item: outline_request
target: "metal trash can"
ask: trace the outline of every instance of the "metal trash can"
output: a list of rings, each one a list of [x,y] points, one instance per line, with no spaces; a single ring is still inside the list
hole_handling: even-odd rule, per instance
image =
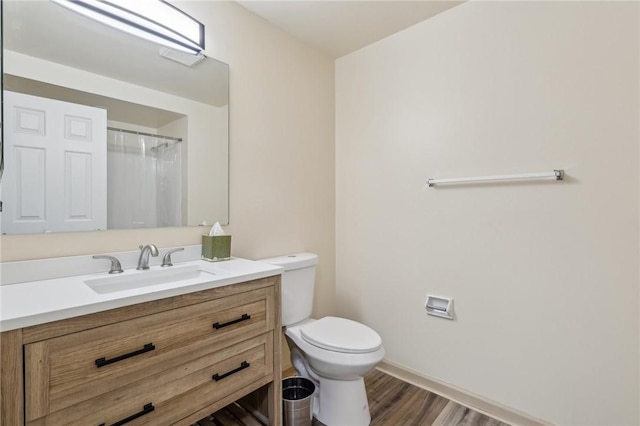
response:
[[[306,378],[297,376],[283,379],[282,386],[283,408],[283,426],[311,426],[313,415],[313,395],[315,391],[315,386],[313,382]]]

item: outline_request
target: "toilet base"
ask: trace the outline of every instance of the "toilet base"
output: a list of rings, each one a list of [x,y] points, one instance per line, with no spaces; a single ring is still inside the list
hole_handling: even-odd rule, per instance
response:
[[[370,424],[371,419],[365,386],[363,378],[352,380],[336,380],[319,377],[319,389],[315,390],[320,393],[314,401],[314,416],[321,422],[326,425],[335,426],[366,426]]]

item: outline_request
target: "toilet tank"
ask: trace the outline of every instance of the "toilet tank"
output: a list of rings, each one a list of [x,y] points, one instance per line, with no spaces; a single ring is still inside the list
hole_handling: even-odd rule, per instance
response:
[[[313,304],[315,277],[315,272],[318,261],[318,255],[311,253],[299,253],[258,260],[262,262],[279,266],[284,268],[281,283],[281,302],[282,326],[288,326],[309,318],[311,315]]]

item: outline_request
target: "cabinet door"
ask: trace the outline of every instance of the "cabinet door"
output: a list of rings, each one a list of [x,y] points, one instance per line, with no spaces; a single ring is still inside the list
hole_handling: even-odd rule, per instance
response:
[[[2,223],[2,233],[30,233],[56,231],[73,231],[106,229],[107,184],[106,175],[106,110],[13,92],[4,91],[6,121],[5,142],[5,168],[2,185],[3,204]]]

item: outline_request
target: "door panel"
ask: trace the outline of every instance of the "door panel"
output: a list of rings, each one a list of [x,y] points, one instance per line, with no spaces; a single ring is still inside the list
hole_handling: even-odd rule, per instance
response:
[[[7,127],[5,138],[5,156],[6,162],[2,188],[3,199],[2,232],[7,233],[59,232],[106,229],[107,182],[106,153],[106,110],[13,92],[5,91],[4,95]]]

